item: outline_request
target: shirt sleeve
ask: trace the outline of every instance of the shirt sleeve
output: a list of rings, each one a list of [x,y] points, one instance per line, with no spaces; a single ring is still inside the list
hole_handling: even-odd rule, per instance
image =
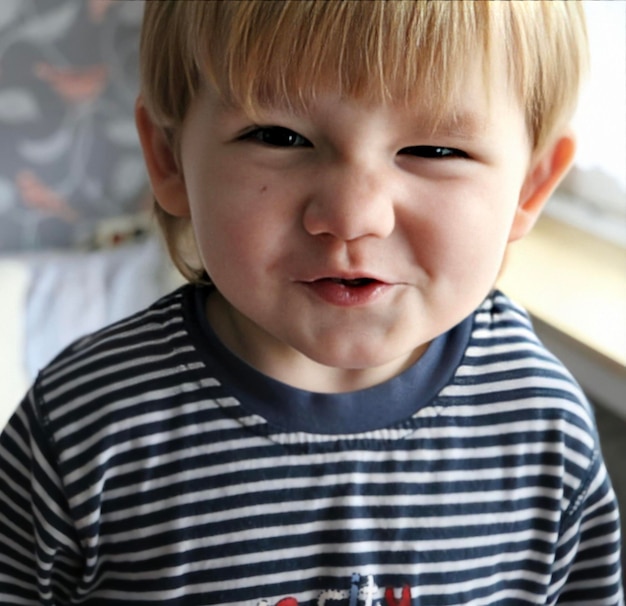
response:
[[[68,602],[76,589],[77,572],[80,568],[81,551],[75,533],[50,440],[45,434],[34,404],[34,393],[32,390],[22,403],[0,436],[0,604],[54,606]]]
[[[548,604],[574,604],[578,606],[624,606],[620,558],[620,525],[617,501],[601,454],[597,450],[587,480],[580,488],[577,497],[570,505],[563,520],[553,576],[552,595],[556,598]]]

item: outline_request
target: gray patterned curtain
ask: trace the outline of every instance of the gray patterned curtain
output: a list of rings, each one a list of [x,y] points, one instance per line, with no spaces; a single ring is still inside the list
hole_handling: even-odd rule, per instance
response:
[[[146,183],[146,177],[133,120],[133,106],[138,87],[137,60],[142,1],[132,0],[0,0],[0,252],[76,247],[89,242],[99,221],[136,212]]]

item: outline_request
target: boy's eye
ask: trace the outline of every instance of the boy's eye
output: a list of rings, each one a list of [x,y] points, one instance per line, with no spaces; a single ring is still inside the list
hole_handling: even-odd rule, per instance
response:
[[[461,150],[454,148],[434,146],[412,146],[401,149],[399,153],[403,155],[409,155],[429,159],[452,158],[467,158],[469,157],[467,153]]]
[[[258,127],[246,133],[239,138],[243,140],[253,140],[274,147],[311,147],[312,145],[307,139],[294,131],[285,127],[275,126],[269,126],[267,127]]]

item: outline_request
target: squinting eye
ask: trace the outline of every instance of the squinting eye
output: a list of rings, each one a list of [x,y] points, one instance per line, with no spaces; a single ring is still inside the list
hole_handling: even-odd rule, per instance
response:
[[[267,127],[258,127],[244,134],[240,139],[245,140],[255,140],[266,145],[277,147],[312,147],[311,143],[305,138],[288,128],[277,126],[269,126]]]
[[[431,146],[413,146],[401,149],[399,153],[405,155],[409,155],[429,159],[452,158],[469,158],[468,154],[458,149],[445,147]]]

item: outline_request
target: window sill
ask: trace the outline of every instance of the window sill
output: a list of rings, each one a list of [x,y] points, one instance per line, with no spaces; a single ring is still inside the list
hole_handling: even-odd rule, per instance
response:
[[[539,336],[569,367],[590,394],[603,400],[626,418],[626,402],[623,395],[626,391],[626,249],[602,240],[581,230],[544,215],[526,238],[510,246],[505,264],[498,286],[527,309],[533,317]]]

